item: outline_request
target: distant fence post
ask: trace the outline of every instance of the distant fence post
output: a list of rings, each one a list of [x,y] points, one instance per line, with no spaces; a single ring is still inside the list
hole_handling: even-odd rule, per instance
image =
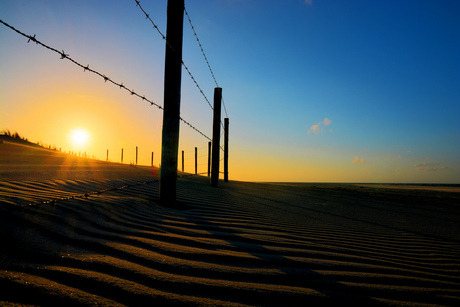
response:
[[[153,167],[154,153],[155,152],[152,152],[151,157],[151,166]]]
[[[197,147],[195,147],[195,174],[197,174]]]
[[[179,129],[180,125],[180,106],[181,84],[182,54],[183,25],[184,9],[184,0],[168,0],[167,9],[167,23],[164,83],[164,106],[163,119],[162,142],[161,167],[160,176],[160,189],[159,194],[161,202],[168,205],[174,205],[176,200],[176,188],[178,160]]]
[[[136,146],[136,166],[138,163],[138,146]]]
[[[109,154],[109,150],[107,148],[107,154],[106,161],[108,161]],[[86,156],[86,153],[85,154]]]
[[[121,150],[121,163],[123,163],[123,147]]]
[[[212,148],[212,155],[211,178],[211,186],[217,187],[218,183],[219,175],[220,141],[221,114],[222,88],[216,87],[214,90],[214,100],[213,125]]]
[[[208,143],[208,177],[210,177],[211,163],[211,144],[213,143],[209,142]]]
[[[182,151],[182,172],[184,172],[184,151]]]
[[[228,150],[229,126],[229,118],[225,118],[224,121],[224,182],[228,182]]]

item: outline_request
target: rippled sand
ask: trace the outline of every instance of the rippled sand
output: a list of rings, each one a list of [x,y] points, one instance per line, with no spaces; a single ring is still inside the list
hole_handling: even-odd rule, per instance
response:
[[[211,188],[207,177],[187,177],[178,181],[178,197],[180,206],[175,209],[158,205],[157,170],[147,167],[135,167],[73,157],[42,149],[4,142],[0,147],[0,302],[40,305],[103,305],[107,306],[167,304],[289,306],[326,303],[372,305],[384,304],[447,305],[460,306],[460,194],[453,190],[418,189],[339,184],[267,184],[240,182],[220,183],[218,188]]]

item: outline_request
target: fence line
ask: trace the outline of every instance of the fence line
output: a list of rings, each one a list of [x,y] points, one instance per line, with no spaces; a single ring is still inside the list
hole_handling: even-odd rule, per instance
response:
[[[104,79],[104,83],[108,81],[114,85],[129,92],[131,94],[148,102],[151,106],[155,106],[164,112],[164,107],[126,87],[123,83],[118,83],[105,75],[89,67],[89,64],[85,66],[70,57],[64,50],[60,51],[41,42],[36,38],[36,34],[32,35],[28,35],[18,30],[0,19],[0,23],[11,29],[24,37],[28,38],[28,43],[31,41],[43,47],[59,54],[61,59],[66,59],[83,69],[84,71],[88,71]],[[67,197],[57,198],[39,203],[31,203],[28,205],[20,205],[21,207],[38,205],[41,204],[54,204],[59,201],[63,201],[78,198],[87,198],[91,196],[98,195],[110,191],[116,191],[136,186],[159,182],[159,180],[155,180],[146,182],[145,181],[135,184],[125,185],[120,187],[101,190],[94,192],[82,194],[78,194]],[[213,71],[208,60],[188,13],[184,7],[184,10],[191,27],[213,79],[217,87],[219,87]],[[168,42],[166,38],[144,9],[142,7],[139,0],[134,0],[146,17],[161,36],[171,50],[175,51]],[[212,110],[214,110],[213,107],[189,69],[181,58],[181,63]],[[180,120],[194,130],[210,141],[213,140],[207,136],[179,115]],[[179,179],[185,177],[208,174],[208,172],[178,176]],[[228,115],[225,104],[222,97],[222,101],[227,118]],[[220,124],[224,127],[221,119]],[[201,154],[200,158],[206,156]],[[225,151],[220,145],[221,150]],[[108,151],[107,153],[107,161],[108,159]],[[219,162],[219,164],[223,159],[223,157]]]
[[[24,37],[28,38],[28,43],[31,41],[48,49],[57,53],[61,56],[61,59],[66,59],[70,61],[76,65],[84,69],[84,71],[88,71],[93,73],[103,78],[105,82],[109,81],[111,83],[127,91],[132,95],[136,96],[150,103],[150,105],[154,105],[160,109],[164,111],[163,107],[151,100],[145,97],[140,95],[133,90],[128,89],[123,83],[118,83],[114,81],[105,75],[88,67],[89,65],[85,66],[74,60],[67,54],[62,49],[62,52],[41,42],[36,38],[36,34],[32,35],[28,35],[18,30],[12,26],[0,19],[0,23],[4,24],[4,25],[13,30]],[[179,119],[191,128],[209,140],[211,139],[179,115]]]

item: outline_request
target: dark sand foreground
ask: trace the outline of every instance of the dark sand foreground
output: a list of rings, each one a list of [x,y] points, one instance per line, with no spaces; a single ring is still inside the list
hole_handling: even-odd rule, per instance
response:
[[[382,304],[409,305],[460,305],[460,192],[452,188],[443,190],[366,186],[346,184],[266,184],[237,182],[221,183],[219,188],[211,188],[207,177],[189,177],[178,180],[178,197],[182,207],[173,209],[158,205],[157,170],[146,167],[135,167],[73,157],[39,148],[4,142],[0,146],[0,301],[4,304],[54,305],[141,306],[185,304],[194,305],[231,305],[298,306],[348,303],[369,306]]]

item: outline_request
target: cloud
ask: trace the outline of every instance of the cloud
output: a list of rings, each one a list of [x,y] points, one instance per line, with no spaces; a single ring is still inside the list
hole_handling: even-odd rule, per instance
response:
[[[324,131],[325,130],[321,127],[324,126],[328,126],[330,125],[332,121],[330,119],[326,118],[324,120],[316,124],[311,126],[311,127],[307,132],[308,134],[313,133],[317,135]],[[332,129],[328,130],[331,132],[332,132]]]
[[[354,159],[352,162],[353,163],[359,163],[364,164],[366,161],[363,159],[361,158],[360,160],[356,155]]]
[[[433,162],[422,162],[424,163],[414,164],[414,166],[417,170],[424,171],[441,171],[446,169],[446,167],[444,166],[439,166],[439,163]]]
[[[315,125],[312,125],[309,131],[307,132],[309,133],[313,132],[313,133],[318,135],[320,132],[320,123],[319,123]]]

